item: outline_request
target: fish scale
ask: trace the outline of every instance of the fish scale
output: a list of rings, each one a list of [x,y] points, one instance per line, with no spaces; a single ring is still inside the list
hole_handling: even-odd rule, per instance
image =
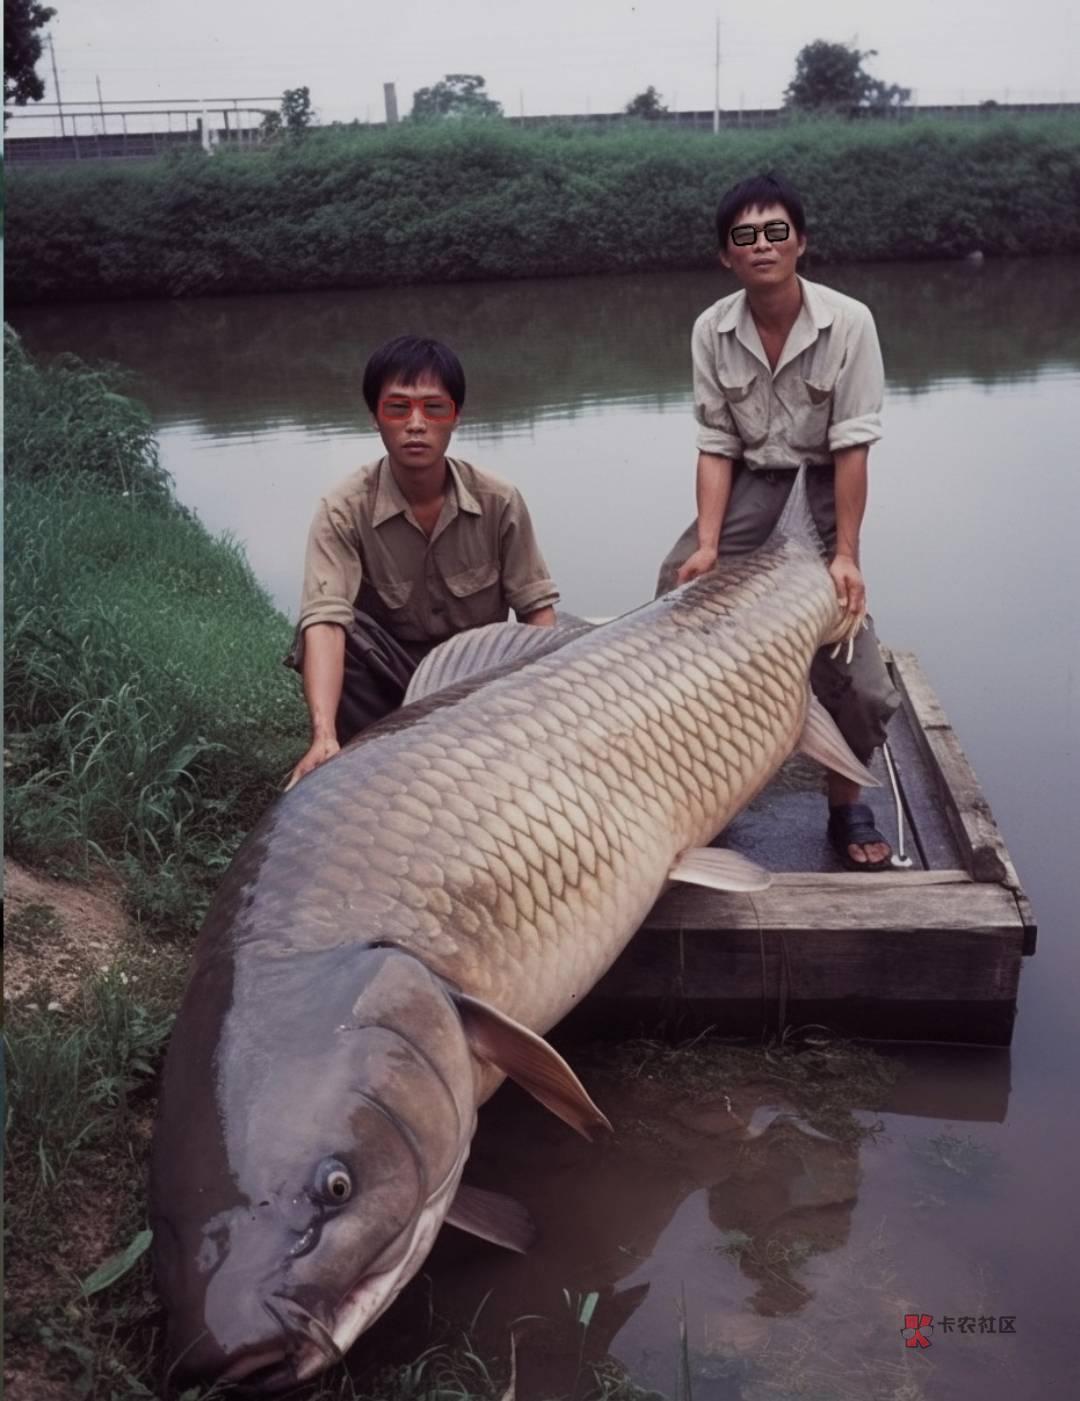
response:
[[[838,615],[832,586],[818,559],[802,545],[785,539],[753,556],[725,563],[701,580],[444,706],[418,706],[416,721],[367,735],[313,775],[270,815],[260,839],[262,858],[247,919],[269,939],[304,925],[309,935],[388,942],[409,950],[439,974],[538,1031],[552,1026],[605,971],[654,902],[680,849],[707,844],[775,771],[795,743],[803,720],[809,662]]]

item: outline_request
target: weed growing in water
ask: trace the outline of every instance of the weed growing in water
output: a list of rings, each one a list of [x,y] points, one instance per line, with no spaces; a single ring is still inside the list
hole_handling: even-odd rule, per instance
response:
[[[957,1135],[946,1129],[939,1134],[917,1141],[913,1146],[918,1156],[933,1167],[943,1169],[959,1178],[972,1180],[985,1178],[992,1169],[997,1157],[996,1150],[969,1135]]]
[[[691,1099],[713,1098],[735,1088],[772,1094],[793,1105],[815,1129],[840,1143],[853,1143],[878,1131],[878,1126],[862,1123],[853,1115],[855,1109],[872,1110],[882,1107],[901,1070],[898,1064],[875,1050],[823,1035],[784,1038],[768,1045],[731,1044],[707,1033],[676,1045],[645,1038],[614,1044],[603,1043],[588,1047],[582,1060],[604,1074],[633,1080],[647,1095],[663,1101],[676,1094]]]

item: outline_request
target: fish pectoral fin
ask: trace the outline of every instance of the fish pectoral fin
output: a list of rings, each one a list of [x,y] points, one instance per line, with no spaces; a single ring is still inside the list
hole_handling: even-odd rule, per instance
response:
[[[591,1139],[593,1130],[600,1128],[611,1130],[610,1122],[594,1103],[566,1061],[541,1037],[488,1004],[461,993],[454,993],[453,997],[461,1015],[469,1045],[475,1055],[493,1064],[584,1137]]]
[[[880,782],[855,756],[832,718],[818,700],[811,694],[804,728],[796,748],[829,769],[865,787],[880,787]]]
[[[705,847],[701,848],[689,848],[680,854],[668,875],[669,880],[704,886],[715,889],[734,892],[750,892],[763,890],[771,884],[773,874],[735,852],[724,848]]]
[[[523,1205],[509,1196],[461,1183],[446,1218],[447,1222],[459,1229],[506,1248],[522,1253],[526,1252],[535,1239],[536,1229],[532,1216]]]

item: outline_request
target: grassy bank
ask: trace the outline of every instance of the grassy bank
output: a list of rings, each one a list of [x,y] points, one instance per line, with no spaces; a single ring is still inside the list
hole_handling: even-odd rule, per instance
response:
[[[307,726],[296,680],[280,665],[290,631],[252,575],[239,547],[214,538],[171,496],[146,415],[102,373],[65,361],[42,370],[10,335],[5,346],[7,413],[5,452],[7,569],[5,637],[7,784],[5,848],[25,862],[87,870],[95,860],[123,873],[132,912],[151,921],[158,932],[196,928],[214,881],[302,748]]]
[[[50,170],[17,169],[8,173],[7,292],[15,300],[198,294],[612,272],[707,265],[714,253],[712,214],[718,195],[729,183],[761,168],[780,168],[803,190],[809,204],[814,252],[823,259],[872,260],[962,255],[977,248],[989,256],[1026,254],[1038,245],[1041,230],[1053,226],[1055,252],[1080,250],[1080,153],[1074,120],[1065,117],[1019,121],[878,123],[802,122],[777,130],[704,136],[647,128],[598,133],[566,126],[533,133],[493,122],[354,133],[319,132],[260,154],[191,155],[133,166],[92,162]]]

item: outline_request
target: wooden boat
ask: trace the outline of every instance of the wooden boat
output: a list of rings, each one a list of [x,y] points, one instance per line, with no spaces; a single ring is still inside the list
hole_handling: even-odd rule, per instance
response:
[[[909,868],[871,874],[843,871],[825,840],[821,771],[796,757],[719,840],[778,873],[768,891],[738,896],[680,884],[659,899],[638,934],[571,1019],[568,1031],[626,1035],[663,1026],[687,1036],[708,1025],[725,1035],[745,1036],[815,1025],[856,1038],[1008,1045],[1012,1036],[1022,959],[1035,951],[1036,921],[978,780],[913,653],[885,654],[903,705],[890,726],[890,748],[902,805]],[[897,847],[896,810],[885,764],[877,755],[874,767],[884,786],[863,796],[874,809],[878,826]]]

